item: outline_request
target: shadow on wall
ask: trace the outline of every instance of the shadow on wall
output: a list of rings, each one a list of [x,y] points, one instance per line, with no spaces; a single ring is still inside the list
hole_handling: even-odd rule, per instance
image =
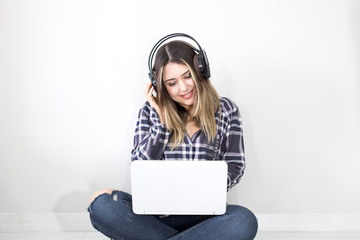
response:
[[[92,231],[93,229],[91,225],[87,210],[91,196],[97,191],[111,186],[104,186],[101,188],[98,187],[97,179],[94,178],[87,191],[74,191],[64,194],[58,199],[53,208],[53,212],[56,212],[57,224],[62,231]],[[122,175],[122,179],[114,178],[114,185],[119,186],[113,188],[127,192],[130,192],[129,175],[127,170],[127,174]]]
[[[61,196],[57,201],[53,209],[54,212],[86,212],[87,210],[87,204],[90,198],[93,193],[89,192],[83,192],[77,191],[75,192],[69,192]]]
[[[82,212],[87,212],[87,208],[91,197],[96,191],[107,188],[112,188],[130,193],[130,185],[129,181],[130,177],[130,171],[126,171],[124,175],[119,180],[119,177],[114,178],[113,182],[115,183],[111,186],[106,186],[98,187],[97,181],[98,179],[93,178],[93,183],[89,183],[88,191],[74,191],[66,193],[59,197],[55,204],[53,208],[53,212],[59,212],[66,213],[73,212],[77,213]],[[130,164],[126,164],[129,168],[130,168]]]

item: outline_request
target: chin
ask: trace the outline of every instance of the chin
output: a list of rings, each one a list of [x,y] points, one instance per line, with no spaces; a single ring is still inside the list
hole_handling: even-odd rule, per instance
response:
[[[194,103],[194,101],[188,101],[186,102],[179,102],[180,105],[187,109],[191,107]]]

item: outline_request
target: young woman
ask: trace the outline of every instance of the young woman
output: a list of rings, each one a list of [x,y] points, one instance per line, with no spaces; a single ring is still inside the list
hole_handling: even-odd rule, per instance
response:
[[[153,68],[150,74],[154,82],[146,84],[144,93],[148,100],[140,110],[134,136],[134,145],[131,156],[132,160],[147,160],[151,159],[174,160],[223,160],[228,163],[228,190],[238,183],[244,171],[245,165],[242,129],[241,119],[238,107],[229,98],[219,97],[209,79],[209,72],[206,56],[200,46],[196,49],[186,42],[180,41],[171,41],[161,46],[157,51]],[[252,212],[244,207],[236,205],[228,205],[225,214],[216,216],[182,215],[165,216],[137,215],[132,212],[131,194],[111,189],[105,189],[93,194],[89,208],[91,222],[96,229],[112,239],[137,239],[141,240],[152,239],[156,240],[167,239],[207,240],[230,239],[254,239],[258,227],[256,218]],[[195,41],[191,36],[181,34],[180,36],[191,38]],[[156,85],[156,98],[152,95]]]

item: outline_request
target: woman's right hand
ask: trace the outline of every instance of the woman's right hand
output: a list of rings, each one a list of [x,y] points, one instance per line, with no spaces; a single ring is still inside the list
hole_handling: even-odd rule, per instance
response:
[[[144,91],[144,93],[147,99],[150,104],[156,111],[159,117],[161,124],[164,124],[163,117],[162,113],[159,106],[156,101],[155,97],[153,95],[154,87],[153,87],[151,82],[147,82]]]

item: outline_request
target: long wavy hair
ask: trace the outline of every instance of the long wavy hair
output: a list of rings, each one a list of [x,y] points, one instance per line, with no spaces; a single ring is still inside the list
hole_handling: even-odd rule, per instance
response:
[[[210,142],[214,140],[216,136],[216,130],[215,113],[220,110],[220,105],[219,96],[209,79],[203,79],[200,73],[194,66],[194,60],[195,53],[191,45],[182,41],[172,41],[161,46],[157,52],[154,65],[155,76],[158,85],[157,90],[157,95],[156,100],[164,117],[165,124],[171,133],[170,143],[173,149],[183,142],[186,134],[185,126],[188,120],[189,112],[183,107],[172,99],[168,93],[164,84],[163,77],[163,70],[165,65],[169,63],[174,63],[183,64],[187,66],[194,82],[196,90],[195,101],[193,105],[194,112],[191,118],[195,121],[196,125],[202,129]]]

